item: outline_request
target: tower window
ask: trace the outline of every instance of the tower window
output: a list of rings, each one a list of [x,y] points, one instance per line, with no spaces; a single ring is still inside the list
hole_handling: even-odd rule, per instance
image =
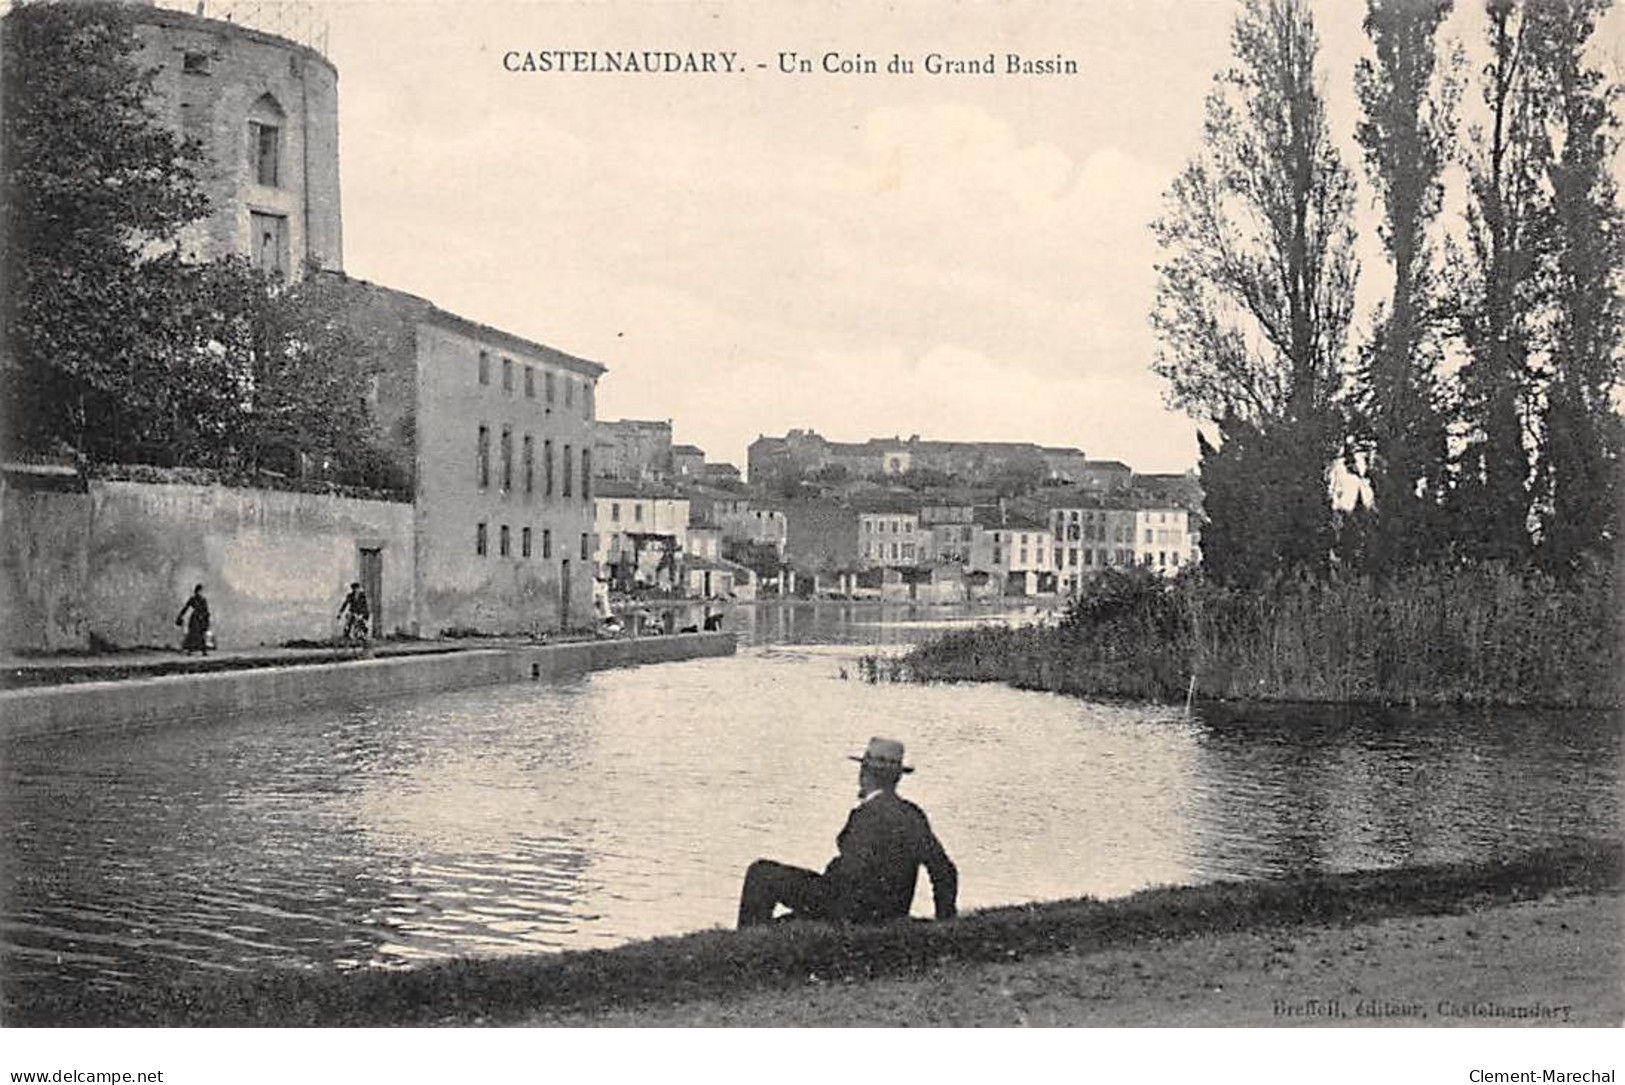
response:
[[[280,186],[280,148],[281,130],[279,126],[258,122],[250,123],[254,161],[254,174],[256,182],[262,186],[275,187]]]
[[[208,54],[201,52],[186,52],[183,56],[183,71],[188,74],[209,75],[211,67]]]

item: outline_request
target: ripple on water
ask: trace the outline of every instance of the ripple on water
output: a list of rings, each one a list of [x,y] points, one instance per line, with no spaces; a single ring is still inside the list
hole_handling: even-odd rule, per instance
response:
[[[1168,707],[1098,704],[992,686],[922,687],[837,680],[862,652],[899,650],[921,630],[843,610],[770,615],[807,641],[854,641],[744,650],[738,657],[606,672],[549,686],[527,684],[427,696],[350,711],[273,715],[79,742],[17,742],[0,761],[0,865],[10,882],[0,932],[8,989],[134,986],[155,976],[278,968],[406,967],[448,956],[583,948],[731,923],[742,869],[761,855],[821,869],[855,795],[852,754],[875,732],[905,738],[917,770],[903,788],[924,807],[960,867],[962,907],[1081,895],[1112,896],[1150,885],[1477,857],[1616,830],[1620,735],[1609,719],[1588,715],[1424,712],[1362,717],[1300,708],[1187,717]],[[924,878],[915,910],[930,911]]]

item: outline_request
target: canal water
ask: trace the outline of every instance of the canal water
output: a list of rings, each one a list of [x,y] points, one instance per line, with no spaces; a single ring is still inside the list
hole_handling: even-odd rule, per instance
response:
[[[1607,714],[1536,712],[1384,712],[1295,707],[1224,711],[1092,702],[989,685],[927,687],[859,682],[856,660],[986,616],[824,605],[744,609],[738,656],[589,674],[554,684],[524,684],[75,740],[13,742],[3,748],[0,940],[8,998],[55,987],[138,985],[157,977],[282,968],[404,967],[441,957],[588,948],[733,923],[740,872],[759,855],[821,868],[856,794],[853,754],[875,733],[905,739],[915,771],[902,790],[924,807],[961,871],[961,907],[1131,892],[1149,886],[1504,855],[1573,837],[1617,833],[1620,731]],[[930,914],[923,877],[916,913]]]

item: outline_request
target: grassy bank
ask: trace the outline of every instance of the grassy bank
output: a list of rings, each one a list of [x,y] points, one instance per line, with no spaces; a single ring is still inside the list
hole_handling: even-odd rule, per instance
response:
[[[949,963],[1008,962],[1057,953],[1089,953],[1190,937],[1453,912],[1535,897],[1560,889],[1599,890],[1620,884],[1621,848],[1614,842],[1592,841],[1526,855],[1512,860],[1152,890],[1114,901],[1079,900],[985,910],[948,923],[907,922],[868,929],[797,923],[745,932],[711,931],[601,951],[449,962],[404,972],[282,972],[238,982],[155,984],[122,995],[89,991],[42,997],[6,990],[4,1025],[320,1025],[453,1024],[517,1021],[552,1012],[586,1013],[794,988],[816,978],[857,981],[912,975]]]
[[[1256,591],[1227,590],[1189,577],[1170,582],[1149,574],[1112,572],[1096,579],[1058,626],[953,632],[910,653],[903,671],[921,681],[1006,681],[1021,688],[1172,701],[1184,699],[1193,674],[1203,698],[1394,704],[1464,704],[1610,708],[1622,706],[1620,605],[1612,575],[1602,570],[1563,585],[1541,574],[1471,567],[1417,572],[1395,580],[1291,580]]]

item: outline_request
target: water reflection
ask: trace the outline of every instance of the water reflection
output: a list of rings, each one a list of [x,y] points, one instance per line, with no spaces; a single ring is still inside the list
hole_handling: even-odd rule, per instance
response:
[[[601,673],[553,685],[526,684],[416,698],[342,711],[277,715],[85,740],[13,742],[4,752],[0,817],[5,817],[3,939],[7,998],[57,984],[136,984],[160,974],[226,969],[395,967],[452,955],[589,947],[731,923],[741,870],[758,855],[821,867],[855,795],[854,753],[872,733],[902,736],[919,771],[905,782],[961,868],[962,906],[1130,892],[1147,885],[1391,865],[1511,852],[1574,835],[1610,835],[1616,827],[1619,732],[1607,716],[1566,713],[1355,712],[1300,708],[1199,711],[1093,703],[995,686],[920,687],[842,680],[860,652],[895,649],[945,623],[990,620],[988,615],[841,606],[755,608],[739,657]],[[929,891],[922,878],[916,912],[929,914]]]

